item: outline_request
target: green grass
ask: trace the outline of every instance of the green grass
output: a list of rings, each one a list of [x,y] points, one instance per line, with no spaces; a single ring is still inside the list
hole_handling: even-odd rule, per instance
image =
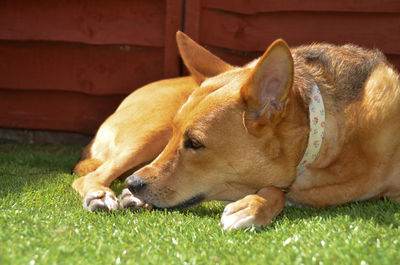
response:
[[[219,225],[223,205],[216,203],[208,203],[186,211],[142,212],[133,213],[127,210],[111,213],[89,213],[82,208],[80,199],[70,186],[74,176],[68,173],[80,155],[81,147],[67,147],[19,145],[0,145],[0,264],[400,264],[400,206],[393,201],[385,200],[363,203],[354,203],[339,207],[320,210],[309,208],[286,207],[282,214],[267,228],[233,232],[224,232]],[[118,182],[113,188],[120,190],[123,184]]]

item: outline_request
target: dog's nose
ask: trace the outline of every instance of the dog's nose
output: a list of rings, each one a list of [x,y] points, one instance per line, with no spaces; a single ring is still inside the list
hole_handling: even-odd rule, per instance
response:
[[[127,188],[134,194],[137,194],[146,187],[146,183],[143,181],[139,175],[134,174],[130,176],[126,179]]]

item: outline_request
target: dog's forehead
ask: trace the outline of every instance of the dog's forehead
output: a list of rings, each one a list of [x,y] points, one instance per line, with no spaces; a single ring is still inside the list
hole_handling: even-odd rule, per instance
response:
[[[216,91],[200,100],[192,103],[188,101],[188,106],[180,111],[175,118],[174,122],[176,126],[180,127],[182,131],[194,127],[204,127],[211,124],[214,119],[221,115],[228,110],[228,108],[237,102],[237,96],[229,90],[229,93],[221,93],[226,88],[221,88],[221,90]]]
[[[246,68],[235,68],[235,69],[225,72],[213,77],[207,79],[201,84],[201,88],[208,90],[212,92],[216,89],[220,88],[238,80],[243,79],[243,76],[248,72]]]
[[[240,95],[240,89],[247,78],[249,72],[247,68],[239,68],[224,73],[212,78],[207,79],[189,98],[187,102],[182,106],[175,118],[174,123],[180,127],[186,127],[190,124],[198,122],[210,121],[219,114],[237,102],[238,102]]]

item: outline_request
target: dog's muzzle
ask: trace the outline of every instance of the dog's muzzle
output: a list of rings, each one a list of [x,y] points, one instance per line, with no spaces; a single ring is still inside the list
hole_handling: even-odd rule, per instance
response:
[[[143,191],[147,185],[141,178],[139,175],[135,174],[132,174],[134,175],[129,176],[126,180],[127,187],[132,193],[136,195]]]

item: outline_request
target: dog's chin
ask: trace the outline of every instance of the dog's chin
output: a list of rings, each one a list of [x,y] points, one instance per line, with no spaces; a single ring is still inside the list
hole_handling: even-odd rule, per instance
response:
[[[162,210],[166,209],[171,210],[178,210],[188,208],[199,204],[204,201],[206,197],[205,194],[198,194],[189,199],[175,205],[171,206],[162,207],[155,205],[155,209]]]

